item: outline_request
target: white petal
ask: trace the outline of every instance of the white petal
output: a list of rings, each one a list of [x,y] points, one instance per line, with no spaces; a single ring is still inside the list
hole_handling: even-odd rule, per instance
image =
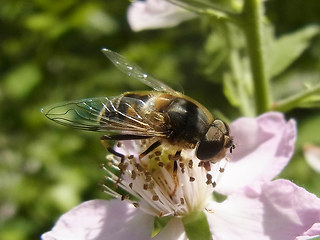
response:
[[[148,29],[153,29],[160,28],[171,27],[175,26],[184,21],[196,17],[195,14],[185,10],[164,0],[148,0],[146,1],[136,1],[131,4],[128,10],[128,21],[132,30],[137,31]]]
[[[310,145],[309,144],[304,146],[304,155],[308,164],[316,171],[319,173],[320,173],[320,146]]]
[[[81,204],[60,217],[56,224],[51,231],[42,235],[42,240],[109,240],[107,239],[118,240],[126,239],[135,240],[150,240],[153,227],[153,217],[145,214],[128,203],[117,200],[103,201],[105,200],[92,200]]]
[[[214,213],[206,213],[210,227],[214,239],[225,240],[234,239],[257,240],[255,239],[264,240],[292,240],[299,236],[306,236],[310,234],[309,236],[316,236],[320,234],[319,224],[320,220],[320,199],[289,181],[285,180],[278,180],[266,183],[261,185],[257,184],[253,187],[247,187],[237,193],[232,194],[223,203],[211,202],[209,207]]]
[[[161,231],[161,232],[154,237],[153,240],[187,240],[188,238],[186,236],[185,232],[184,227],[181,220],[179,218],[175,218],[173,217]]]
[[[267,181],[272,179],[279,174],[289,161],[293,153],[296,136],[296,122],[293,120],[286,121],[283,114],[274,112],[270,112],[262,115],[256,118],[241,118],[233,122],[230,126],[231,130],[231,134],[234,138],[236,148],[230,157],[231,161],[225,171],[218,185],[216,190],[221,193],[227,195],[235,191],[256,181]]]

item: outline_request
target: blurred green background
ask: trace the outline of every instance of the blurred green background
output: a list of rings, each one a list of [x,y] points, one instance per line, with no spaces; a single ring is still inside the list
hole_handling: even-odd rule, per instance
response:
[[[0,148],[0,240],[38,239],[40,234],[50,229],[60,215],[83,201],[96,198],[107,199],[106,195],[100,192],[99,183],[103,180],[104,173],[99,167],[104,161],[106,152],[99,142],[100,134],[73,130],[56,125],[45,118],[39,111],[42,106],[63,101],[92,97],[117,95],[125,91],[147,89],[142,84],[129,78],[115,68],[99,50],[103,47],[110,48],[143,67],[148,72],[202,103],[213,112],[232,120],[240,116],[239,111],[229,104],[223,93],[221,78],[224,69],[209,52],[215,46],[208,36],[214,36],[215,30],[208,19],[197,19],[186,22],[176,28],[138,32],[132,32],[126,20],[128,1],[70,0],[61,1],[43,0],[2,0],[0,4]],[[303,159],[302,144],[309,143],[320,145],[320,112],[319,107],[311,109],[296,109],[287,113],[287,118],[292,117],[298,120],[299,137],[294,158],[280,176],[291,180],[310,191],[320,196],[320,175],[310,168]],[[277,36],[311,24],[319,24],[320,1],[316,0],[271,0],[266,2],[266,12]],[[310,78],[316,78],[319,82],[320,64],[320,37],[312,38],[310,47],[290,66],[286,73],[276,77],[273,81],[289,88]]]

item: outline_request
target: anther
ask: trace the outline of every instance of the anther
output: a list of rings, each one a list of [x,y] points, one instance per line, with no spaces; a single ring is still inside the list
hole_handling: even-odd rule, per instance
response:
[[[194,182],[195,180],[195,178],[194,177],[190,177],[189,181],[190,179],[190,182]]]
[[[209,174],[207,174],[206,177],[207,177],[207,181],[206,184],[208,185],[212,183],[212,176]]]
[[[131,174],[131,178],[134,180],[135,180],[137,175],[135,170],[132,170]]]
[[[184,163],[180,162],[179,165],[182,173],[184,173],[185,172]]]
[[[209,161],[203,163],[203,167],[205,168],[207,172],[211,171],[211,166]]]
[[[131,197],[127,194],[121,196],[121,201],[126,200],[127,200]]]
[[[153,195],[152,198],[153,201],[158,201],[159,200],[159,196],[157,195]]]
[[[209,209],[205,208],[205,210],[209,213],[214,213],[214,210],[213,209]]]
[[[158,166],[161,167],[165,166],[164,165],[164,163],[162,162],[158,162]]]
[[[119,168],[121,172],[123,172],[127,169],[128,165],[127,161],[126,163],[124,163],[120,162],[118,166],[118,168]]]
[[[188,163],[188,166],[191,170],[193,167],[193,161],[191,159]]]
[[[157,156],[161,156],[161,151],[157,150],[159,151],[155,151],[154,154]]]
[[[139,172],[143,172],[144,169],[143,168],[139,163],[136,163],[135,166]]]
[[[145,174],[146,179],[145,177],[146,182],[150,182],[152,178],[151,175],[151,173],[147,172]]]
[[[133,202],[132,205],[137,208],[139,207],[139,203],[135,202]]]

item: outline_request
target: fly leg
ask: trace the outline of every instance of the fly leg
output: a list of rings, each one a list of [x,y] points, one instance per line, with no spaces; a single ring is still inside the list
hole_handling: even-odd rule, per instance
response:
[[[139,158],[140,160],[151,152],[162,144],[160,140],[158,140],[152,144],[143,152],[139,155]]]
[[[113,140],[109,138],[111,137],[109,136],[105,135],[101,137],[100,140],[102,144],[108,151],[110,153],[118,157],[120,157],[121,161],[121,163],[123,163],[125,159],[125,156],[123,154],[119,153],[113,149],[113,147],[109,145],[108,140]]]
[[[100,137],[100,140],[102,144],[108,151],[110,153],[120,158],[121,160],[119,164],[118,163],[118,167],[120,171],[120,175],[118,179],[115,184],[116,187],[121,180],[121,177],[125,168],[125,164],[124,163],[125,159],[125,155],[122,154],[114,150],[112,146],[107,142],[110,141],[115,141],[126,140],[143,139],[150,138],[150,136],[138,136],[134,135],[118,134],[120,135],[115,135],[107,136],[109,135],[104,135]]]
[[[180,150],[176,152],[172,159],[174,161],[173,170],[173,175],[174,185],[175,183],[174,188],[171,194],[169,195],[174,196],[176,193],[176,191],[179,183],[177,175],[178,166],[178,162],[177,162],[181,157],[181,150]]]
[[[113,154],[121,159],[121,163],[123,163],[125,159],[125,155],[121,154],[114,150],[112,146],[109,145],[108,141],[115,141],[126,140],[145,139],[150,138],[150,136],[139,136],[135,135],[119,134],[120,135],[115,135],[107,136],[109,135],[104,135],[100,137],[100,140],[104,147],[112,154]]]

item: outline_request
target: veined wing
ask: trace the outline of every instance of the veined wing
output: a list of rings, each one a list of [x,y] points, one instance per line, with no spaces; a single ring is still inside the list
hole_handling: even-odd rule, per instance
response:
[[[108,98],[106,97],[101,98],[92,98],[60,103],[48,106],[41,109],[41,111],[46,117],[55,122],[62,125],[83,130],[94,131],[109,132],[141,136],[153,136],[164,137],[166,133],[162,132],[156,131],[153,128],[144,117],[141,111],[135,107],[145,103],[138,99],[125,97],[121,97],[122,107],[122,111],[116,104],[119,97]],[[130,115],[123,109],[124,105],[126,109],[130,108]]]
[[[114,64],[118,69],[126,74],[131,77],[135,78],[139,80],[145,84],[158,91],[160,91],[167,92],[173,94],[177,94],[177,92],[170,87],[160,81],[156,79],[150,75],[146,74],[140,67],[133,63],[131,63],[125,58],[121,55],[108,49],[104,48],[103,47],[102,51]]]

